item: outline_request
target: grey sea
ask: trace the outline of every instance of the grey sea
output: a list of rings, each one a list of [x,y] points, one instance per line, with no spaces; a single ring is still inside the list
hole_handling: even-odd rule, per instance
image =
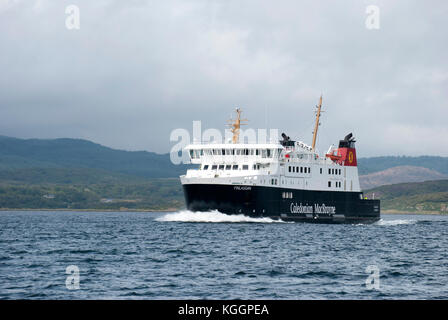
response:
[[[383,215],[381,221],[370,225],[322,225],[280,222],[269,219],[255,219],[242,216],[228,216],[217,212],[197,213],[186,211],[167,213],[123,212],[64,212],[2,211],[0,215],[0,299],[448,299],[448,216],[424,215]]]

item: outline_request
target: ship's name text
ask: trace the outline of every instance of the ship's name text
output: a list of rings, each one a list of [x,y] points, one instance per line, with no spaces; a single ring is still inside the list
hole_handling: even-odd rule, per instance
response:
[[[248,191],[246,190],[251,190],[251,186],[234,186],[234,190],[244,190]]]
[[[320,214],[335,214],[336,212],[336,207],[332,206],[327,206],[324,204],[320,205],[318,204],[314,204],[314,206],[308,205],[309,204],[304,205],[295,203],[291,203],[290,208],[291,213],[313,214],[315,213]]]

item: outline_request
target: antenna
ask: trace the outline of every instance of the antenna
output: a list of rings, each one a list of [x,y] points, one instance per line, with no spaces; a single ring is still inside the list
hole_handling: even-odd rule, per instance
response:
[[[245,119],[242,119],[240,118],[242,111],[241,109],[237,107],[236,109],[237,117],[235,120],[230,119],[228,124],[231,128],[230,130],[233,134],[232,143],[236,144],[237,143],[239,142],[240,127],[241,125],[245,125],[248,123],[241,123],[249,120]]]
[[[314,151],[317,137],[318,128],[320,124],[319,120],[320,120],[321,109],[322,105],[322,94],[321,94],[318,107],[317,105],[316,117],[316,121],[315,126],[313,133],[312,148],[313,152]]]

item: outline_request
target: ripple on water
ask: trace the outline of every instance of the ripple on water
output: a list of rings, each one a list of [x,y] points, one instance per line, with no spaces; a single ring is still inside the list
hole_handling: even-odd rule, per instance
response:
[[[145,299],[201,299],[243,298],[270,299],[385,299],[439,299],[448,297],[446,268],[448,240],[447,234],[448,216],[389,215],[373,225],[320,225],[285,223],[269,219],[257,219],[241,216],[227,216],[217,212],[198,214],[189,212],[165,213],[107,212],[102,213],[74,212],[2,212],[0,219],[2,230],[0,234],[0,298],[5,299]],[[80,291],[68,291],[65,286],[67,265],[77,265],[80,270]],[[381,291],[367,290],[365,284],[368,274],[365,268],[370,265],[377,265],[380,271]]]

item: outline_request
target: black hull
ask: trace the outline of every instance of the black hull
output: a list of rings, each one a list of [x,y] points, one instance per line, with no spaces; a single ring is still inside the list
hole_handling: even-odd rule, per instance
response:
[[[259,186],[226,185],[208,184],[184,184],[183,187],[187,208],[192,211],[206,211],[217,210],[222,213],[229,214],[242,214],[253,217],[268,217],[285,221],[290,221],[320,223],[372,223],[380,219],[380,200],[373,200],[361,199],[361,192],[315,191]]]

